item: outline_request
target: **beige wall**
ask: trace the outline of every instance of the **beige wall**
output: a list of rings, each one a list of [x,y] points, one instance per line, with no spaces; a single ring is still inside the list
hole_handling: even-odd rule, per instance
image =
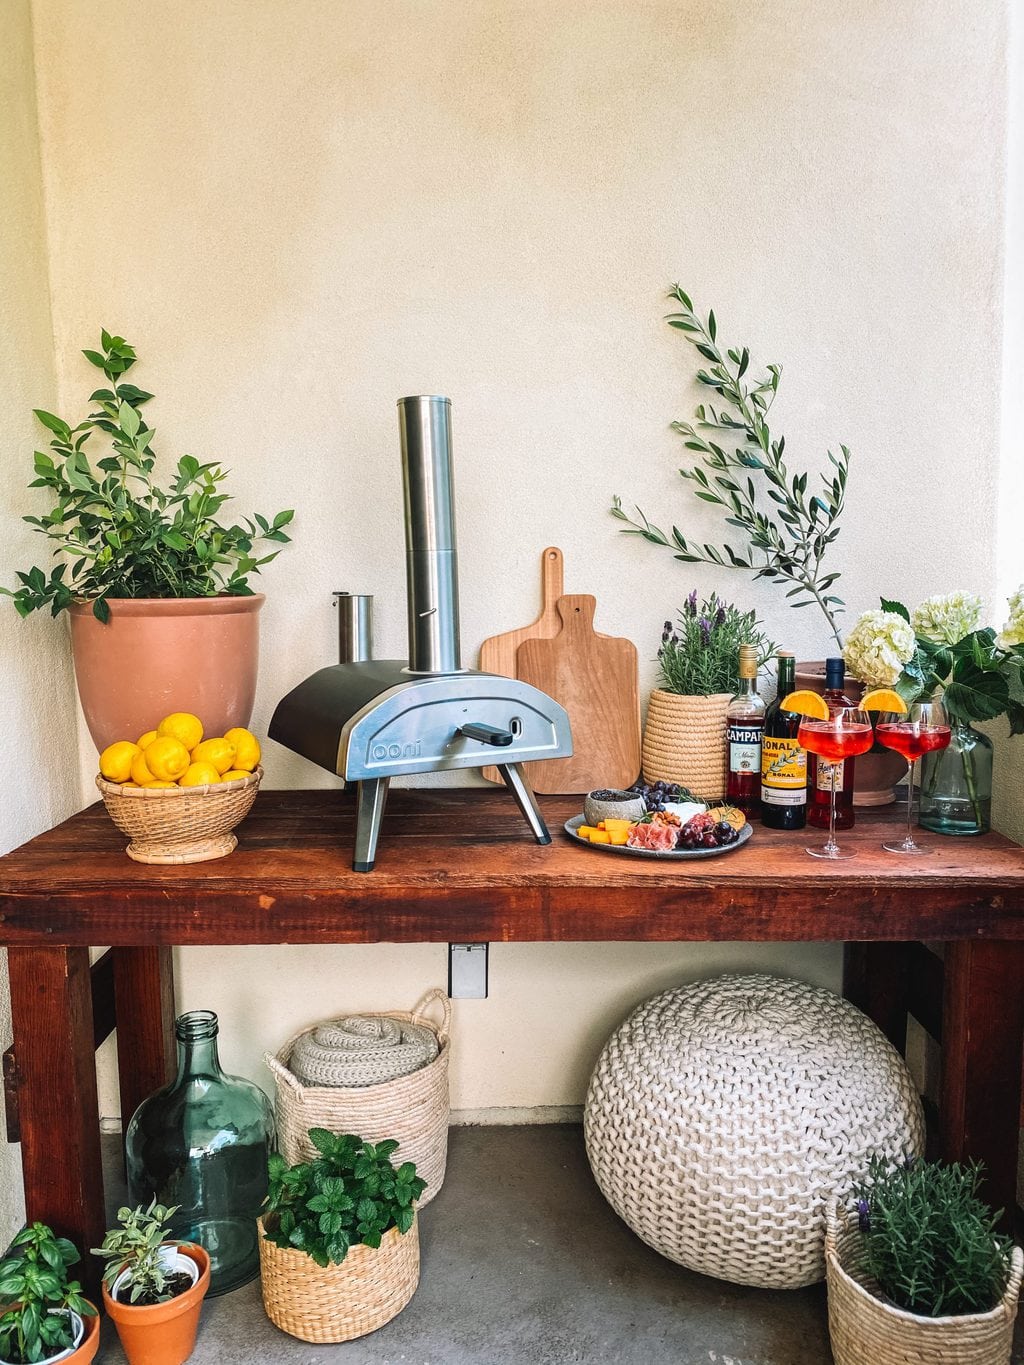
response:
[[[674,473],[682,453],[667,423],[692,411],[691,355],[662,322],[664,289],[677,277],[718,314],[722,335],[786,366],[778,414],[797,462],[843,439],[856,453],[849,509],[836,566],[853,613],[891,592],[910,600],[963,583],[994,596],[1004,177],[1004,5],[963,0],[842,0],[838,3],[507,3],[223,0],[197,10],[152,0],[131,24],[100,0],[35,0],[40,105],[59,387],[69,409],[89,382],[77,353],[106,325],[135,342],[165,452],[222,457],[233,470],[239,510],[296,506],[295,545],[266,574],[265,645],[254,726],[264,730],[277,697],[333,654],[332,588],[376,593],[379,653],[404,651],[404,579],[395,397],[414,392],[448,392],[454,407],[465,652],[535,613],[540,548],[554,542],[566,551],[568,589],[597,593],[600,629],[636,640],[648,686],[660,627],[693,583],[758,605],[779,642],[818,656],[826,645],[818,620],[741,578],[693,572],[619,534],[605,510],[615,490],[655,515],[717,536],[718,521],[695,510]],[[596,945],[496,947],[490,1001],[459,1004],[454,1103],[465,1110],[577,1104],[599,1041],[635,1000],[672,981],[725,965],[762,966],[837,985],[837,948]],[[381,947],[180,952],[180,1002],[222,1011],[228,1062],[256,1075],[259,1053],[320,1012],[405,1003],[445,977],[443,949]],[[273,785],[330,785],[327,775],[269,744],[268,777]],[[105,1112],[117,1103],[105,1068]]]
[[[3,583],[11,583],[14,568],[24,569],[41,560],[39,544],[18,518],[32,507],[35,496],[24,491],[32,475],[31,451],[38,435],[31,408],[52,405],[55,387],[42,192],[35,104],[31,15],[28,0],[5,0],[0,41],[0,333],[0,533],[4,550]],[[42,617],[19,621],[9,603],[0,603],[0,659],[3,663],[0,702],[0,769],[6,776],[0,831],[0,852],[4,852],[69,814],[79,801],[72,677],[64,632]],[[6,1144],[0,1108],[0,1250],[5,1246],[23,1214],[17,1148]],[[11,1044],[5,956],[0,951],[0,1052]]]

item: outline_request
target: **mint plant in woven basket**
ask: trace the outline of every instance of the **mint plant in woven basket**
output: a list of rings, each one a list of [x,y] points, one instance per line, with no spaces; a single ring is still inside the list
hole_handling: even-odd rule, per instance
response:
[[[997,1230],[1000,1216],[980,1199],[981,1166],[915,1160],[897,1166],[875,1157],[870,1161],[866,1177],[853,1185],[848,1208],[830,1211],[826,1244],[830,1332],[837,1365],[889,1365],[910,1360],[926,1365],[955,1361],[983,1365],[1008,1365],[1024,1260],[1019,1248]]]
[[[260,1256],[264,1305],[271,1320],[283,1330],[308,1342],[336,1342],[349,1340],[375,1330],[396,1315],[411,1298],[420,1277],[416,1204],[426,1185],[410,1161],[395,1167],[391,1159],[399,1144],[392,1139],[372,1144],[353,1134],[333,1134],[324,1129],[310,1129],[309,1138],[318,1154],[315,1159],[290,1165],[277,1153],[269,1160],[269,1191],[261,1224]]]

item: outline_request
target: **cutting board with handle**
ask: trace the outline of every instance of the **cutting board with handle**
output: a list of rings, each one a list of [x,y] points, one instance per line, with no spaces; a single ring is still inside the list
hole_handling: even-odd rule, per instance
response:
[[[551,638],[528,638],[519,645],[516,658],[516,676],[551,696],[567,710],[572,730],[574,752],[571,757],[530,762],[525,769],[533,788],[540,793],[584,793],[597,788],[625,788],[635,781],[640,771],[641,759],[638,661],[636,648],[630,640],[602,635],[594,632],[595,597],[588,595],[564,595],[556,601],[560,632]]]

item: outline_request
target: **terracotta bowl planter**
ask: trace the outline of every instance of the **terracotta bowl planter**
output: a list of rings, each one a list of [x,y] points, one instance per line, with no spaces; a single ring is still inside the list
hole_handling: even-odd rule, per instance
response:
[[[856,758],[853,803],[855,807],[877,806],[891,804],[896,800],[895,786],[907,773],[907,761],[895,751],[876,744],[875,749]],[[796,688],[822,692],[825,686],[825,661],[809,661],[796,664]],[[861,680],[847,675],[844,686],[850,701],[859,702],[867,689]]]
[[[114,1321],[122,1346],[130,1365],[182,1365],[190,1356],[194,1347],[202,1303],[210,1284],[210,1257],[203,1248],[194,1244],[177,1244],[176,1251],[194,1261],[199,1270],[198,1280],[190,1289],[165,1303],[150,1305],[133,1305],[121,1302],[112,1297],[105,1283],[103,1287],[103,1303],[105,1311]]]
[[[248,726],[254,702],[258,667],[259,613],[266,597],[258,595],[173,599],[110,599],[110,620],[104,625],[93,616],[90,603],[70,607],[72,647],[79,696],[90,733],[99,751],[118,739],[134,740],[157,724],[163,716],[176,711],[188,711],[201,717],[207,735],[220,735],[234,726]]]

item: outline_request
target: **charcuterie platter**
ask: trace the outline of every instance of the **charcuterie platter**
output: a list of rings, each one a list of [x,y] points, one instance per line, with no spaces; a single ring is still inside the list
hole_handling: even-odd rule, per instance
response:
[[[677,860],[712,857],[733,851],[743,846],[752,836],[752,828],[748,823],[737,833],[737,837],[730,843],[714,847],[704,847],[664,849],[654,849],[632,846],[626,843],[594,842],[578,833],[581,827],[586,828],[585,817],[581,814],[565,822],[564,829],[574,842],[601,850],[635,857]]]

